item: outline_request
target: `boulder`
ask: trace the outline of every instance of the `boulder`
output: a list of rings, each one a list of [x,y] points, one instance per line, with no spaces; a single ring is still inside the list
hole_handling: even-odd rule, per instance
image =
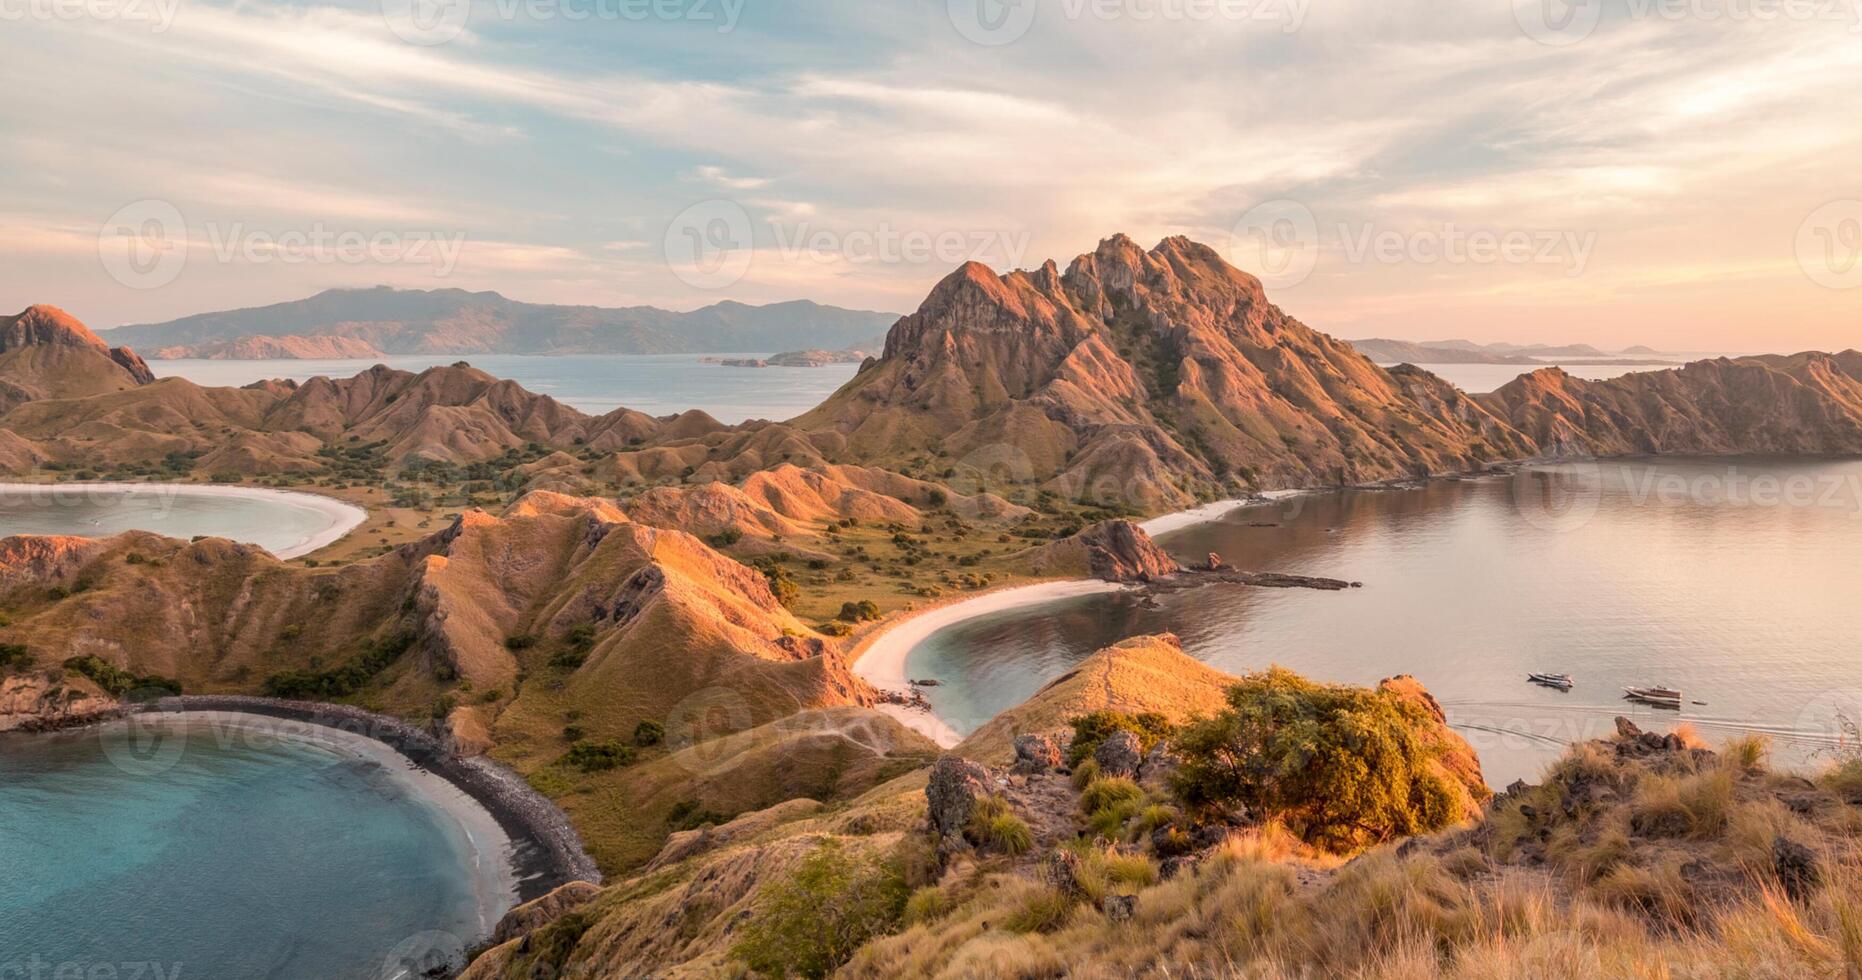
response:
[[[1772,846],[1774,869],[1788,896],[1795,900],[1803,900],[1822,881],[1822,873],[1819,861],[1809,848],[1783,837],[1776,837]]]
[[[1102,775],[1135,778],[1144,759],[1140,742],[1137,736],[1130,731],[1120,730],[1107,737],[1095,751],[1094,758]]]
[[[1054,848],[1043,860],[1040,867],[1041,878],[1061,895],[1071,899],[1076,899],[1084,895],[1085,890],[1079,881],[1080,859],[1077,854],[1063,848]]]
[[[1640,727],[1627,718],[1618,715],[1614,720],[1615,727],[1619,737],[1625,739],[1637,739],[1643,734]]]
[[[1180,767],[1181,759],[1169,748],[1168,743],[1160,739],[1144,757],[1139,768],[1138,781],[1144,789],[1161,794],[1168,791],[1170,777]]]
[[[944,755],[933,765],[925,790],[928,804],[928,817],[932,831],[941,838],[961,837],[977,800],[990,795],[993,777],[987,768],[976,762],[953,755]]]
[[[1060,766],[1061,762],[1060,750],[1053,739],[1045,735],[1025,734],[1016,737],[1014,741],[1015,760],[1013,771],[1019,774],[1032,774],[1041,773]]]
[[[1131,920],[1135,915],[1137,899],[1136,895],[1107,895],[1101,901],[1101,911],[1110,922],[1117,923]]]

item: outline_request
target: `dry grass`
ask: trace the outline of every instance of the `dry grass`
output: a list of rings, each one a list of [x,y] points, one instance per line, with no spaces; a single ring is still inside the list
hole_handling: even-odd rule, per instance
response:
[[[1385,847],[1344,864],[1318,857],[1284,830],[1269,826],[1233,837],[1190,871],[1166,881],[1148,881],[1133,861],[1121,884],[1111,870],[1138,856],[1091,849],[1082,852],[1083,875],[1093,887],[1062,920],[1051,893],[1012,883],[981,889],[931,927],[919,926],[865,948],[848,970],[849,976],[985,976],[1352,978],[1740,978],[1828,977],[1862,980],[1862,827],[1836,799],[1862,777],[1854,767],[1823,778],[1823,803],[1793,808],[1780,799],[1810,784],[1766,773],[1753,745],[1738,742],[1717,759],[1686,752],[1618,759],[1608,746],[1580,746],[1548,772],[1548,783],[1501,804],[1479,828],[1434,837],[1404,855]],[[1773,845],[1781,837],[1811,848],[1819,865],[1820,881],[1793,900],[1773,870]],[[1113,924],[1098,911],[1098,900],[1113,891],[1137,895],[1134,919]],[[1039,926],[1029,934],[1010,934],[1010,923]],[[1159,815],[1140,808],[1134,824]]]

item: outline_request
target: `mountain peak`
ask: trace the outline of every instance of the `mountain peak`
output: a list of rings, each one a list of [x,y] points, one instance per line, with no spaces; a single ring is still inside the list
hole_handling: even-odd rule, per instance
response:
[[[0,352],[9,351],[28,346],[54,345],[91,347],[100,350],[108,350],[107,345],[83,323],[60,308],[47,304],[34,304],[9,320],[0,321]]]

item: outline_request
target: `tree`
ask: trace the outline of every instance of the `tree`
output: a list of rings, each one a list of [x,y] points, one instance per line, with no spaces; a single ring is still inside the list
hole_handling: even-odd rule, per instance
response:
[[[1186,725],[1175,744],[1183,763],[1173,778],[1173,787],[1187,807],[1216,809],[1244,806],[1256,816],[1279,820],[1310,844],[1336,851],[1350,851],[1396,837],[1428,832],[1458,821],[1467,812],[1470,792],[1442,762],[1451,742],[1442,737],[1447,727],[1422,706],[1391,691],[1315,683],[1278,667],[1245,676],[1227,692],[1228,707],[1215,717]]]

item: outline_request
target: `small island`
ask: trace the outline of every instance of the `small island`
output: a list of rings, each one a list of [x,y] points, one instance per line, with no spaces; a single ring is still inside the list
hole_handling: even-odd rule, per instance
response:
[[[778,353],[765,358],[704,358],[703,362],[741,368],[791,367],[814,368],[843,363],[861,363],[873,355],[862,349],[829,350],[811,349],[807,350]]]

